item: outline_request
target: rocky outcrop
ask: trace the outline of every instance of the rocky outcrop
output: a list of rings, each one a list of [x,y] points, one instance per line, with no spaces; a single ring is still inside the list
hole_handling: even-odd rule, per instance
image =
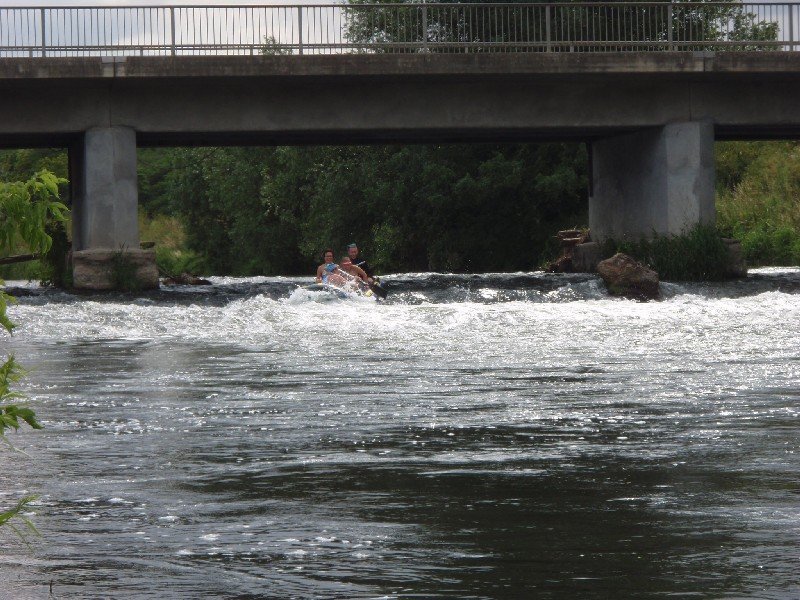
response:
[[[170,276],[163,279],[163,283],[166,285],[212,285],[212,282],[206,279],[195,276],[188,273],[182,273],[175,276]]]
[[[612,257],[598,263],[597,271],[604,281],[611,295],[619,296],[639,300],[657,299],[659,295],[659,279],[657,273],[625,254],[617,253]]]

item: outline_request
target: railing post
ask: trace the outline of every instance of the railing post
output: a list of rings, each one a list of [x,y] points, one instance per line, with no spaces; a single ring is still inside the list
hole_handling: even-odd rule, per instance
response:
[[[546,37],[546,52],[552,52],[551,33],[551,5],[547,4],[545,8]]]
[[[41,40],[41,49],[42,57],[46,57],[46,29],[45,8],[40,8],[40,23],[42,39]]]
[[[300,55],[304,54],[303,53],[303,25],[302,10],[302,6],[298,6],[297,10],[298,16],[298,50]]]
[[[171,55],[174,56],[176,55],[176,25],[175,18],[174,7],[170,7],[171,36]]]
[[[794,17],[795,7],[792,3],[788,5],[789,13],[789,40],[790,44],[789,47],[790,51],[794,49]]]
[[[422,7],[422,36],[423,48],[426,53],[428,50],[428,21],[427,4],[423,2]]]
[[[673,5],[670,3],[667,7],[667,20],[668,30],[667,28],[668,36],[668,49],[673,52],[674,48],[674,44],[673,21]]]

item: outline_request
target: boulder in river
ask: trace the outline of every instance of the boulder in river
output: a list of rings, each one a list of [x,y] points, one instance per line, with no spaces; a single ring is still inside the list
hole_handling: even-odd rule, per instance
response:
[[[657,299],[659,295],[659,279],[657,273],[623,253],[617,253],[611,258],[601,261],[597,266],[597,271],[604,281],[611,295],[621,296],[632,299],[643,300]]]

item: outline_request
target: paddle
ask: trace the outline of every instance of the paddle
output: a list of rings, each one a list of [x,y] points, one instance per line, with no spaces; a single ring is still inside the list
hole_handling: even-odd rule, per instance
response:
[[[378,284],[373,282],[368,284],[370,289],[377,296],[382,299],[386,299],[388,294],[387,290]]]

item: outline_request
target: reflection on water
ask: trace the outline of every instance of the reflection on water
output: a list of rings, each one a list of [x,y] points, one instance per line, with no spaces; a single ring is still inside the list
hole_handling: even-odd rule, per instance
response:
[[[83,298],[51,293],[26,297],[12,312],[21,327],[9,347],[33,371],[24,384],[47,430],[13,437],[31,458],[0,453],[0,503],[29,491],[42,493],[33,518],[45,536],[31,550],[4,536],[0,565],[10,598],[47,598],[51,580],[55,598],[159,597],[294,598],[416,597],[421,598],[574,598],[748,597],[789,599],[800,596],[800,497],[798,447],[800,396],[800,270],[763,270],[744,282],[712,286],[667,286],[665,302],[646,304],[608,299],[595,279],[584,276],[408,276],[387,281],[395,300],[382,304],[297,298],[295,279],[218,280],[212,290],[169,290],[130,302],[118,297]]]

